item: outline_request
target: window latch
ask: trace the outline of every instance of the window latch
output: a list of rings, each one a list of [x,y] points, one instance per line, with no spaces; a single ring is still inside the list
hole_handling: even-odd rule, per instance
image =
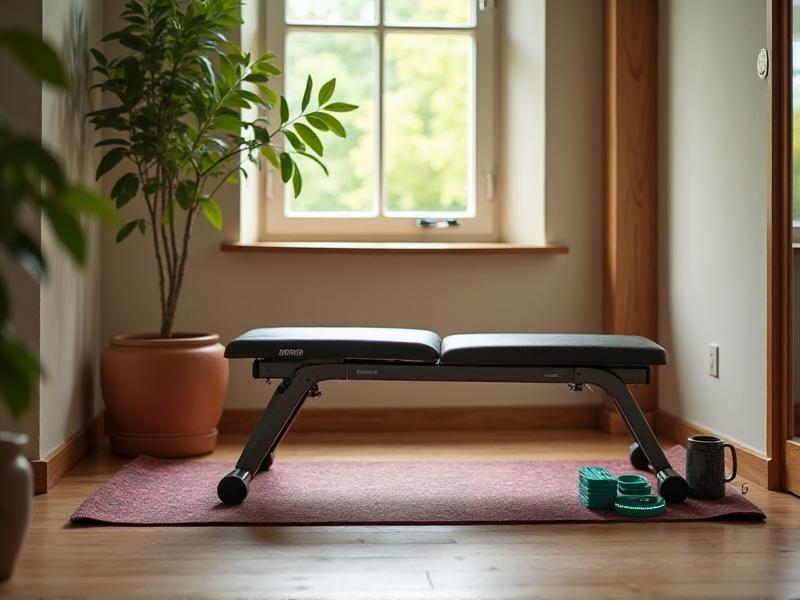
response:
[[[484,12],[492,10],[496,8],[496,0],[478,0],[478,5],[480,11]]]
[[[420,228],[441,229],[461,226],[457,219],[443,219],[421,218],[416,219],[416,226]]]

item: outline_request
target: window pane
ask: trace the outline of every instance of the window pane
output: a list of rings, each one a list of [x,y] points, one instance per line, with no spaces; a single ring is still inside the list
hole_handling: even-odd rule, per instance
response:
[[[450,34],[388,33],[385,40],[384,139],[385,164],[386,207],[389,212],[463,212],[467,210],[471,193],[470,142],[473,136],[472,98],[473,88],[473,38],[468,34]]]
[[[465,26],[474,25],[474,0],[385,0],[385,22],[389,25],[444,25]]]
[[[287,214],[295,212],[364,212],[377,210],[376,182],[377,160],[377,147],[375,122],[376,72],[376,41],[373,33],[291,32],[287,34],[285,59],[286,95],[293,115],[298,115],[307,75],[312,75],[315,87],[307,113],[316,108],[316,100],[319,87],[332,78],[337,80],[333,99],[359,105],[358,111],[337,114],[347,130],[347,138],[340,138],[328,132],[320,132],[325,147],[324,160],[330,171],[329,178],[312,161],[301,156],[296,158],[302,166],[303,190],[299,197],[295,199],[290,186],[286,186],[285,203]]]
[[[287,23],[323,23],[331,25],[338,24],[375,24],[377,20],[376,13],[376,0],[286,0],[285,9],[285,19]]]

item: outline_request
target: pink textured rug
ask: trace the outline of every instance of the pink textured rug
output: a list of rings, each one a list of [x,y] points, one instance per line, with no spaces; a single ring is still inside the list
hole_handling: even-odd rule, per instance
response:
[[[141,456],[124,467],[77,509],[70,521],[131,525],[296,524],[441,524],[535,523],[637,520],[619,516],[612,511],[587,509],[580,504],[577,493],[577,468],[584,464],[606,465],[614,474],[635,472],[626,460],[598,461],[410,461],[376,462],[354,461],[311,462],[277,460],[270,471],[253,479],[248,498],[240,506],[226,506],[218,501],[215,490],[219,479],[233,467],[230,463],[167,460]],[[723,500],[704,502],[693,500],[670,506],[658,520],[675,521],[727,518],[764,519],[765,515],[730,485]],[[685,450],[678,445],[667,452],[672,464],[681,470]]]

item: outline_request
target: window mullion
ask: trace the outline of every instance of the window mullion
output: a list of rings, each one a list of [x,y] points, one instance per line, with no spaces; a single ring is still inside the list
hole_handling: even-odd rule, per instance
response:
[[[385,138],[384,133],[384,49],[385,43],[384,10],[385,0],[378,0],[378,23],[376,31],[378,39],[378,52],[376,73],[378,98],[376,103],[377,121],[376,134],[378,138],[377,148],[378,156],[377,198],[378,204],[378,220],[384,220],[384,214],[386,194],[385,170],[384,159],[385,153],[384,142]]]

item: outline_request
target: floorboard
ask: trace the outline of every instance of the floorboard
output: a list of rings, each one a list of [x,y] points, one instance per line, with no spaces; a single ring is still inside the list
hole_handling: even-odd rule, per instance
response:
[[[1,598],[242,598],[529,599],[533,598],[776,597],[800,596],[800,500],[750,484],[748,496],[768,514],[767,523],[644,523],[507,526],[276,527],[67,527],[72,510],[125,463],[102,447],[69,472],[49,494],[35,497],[33,524],[13,579],[0,585]],[[591,430],[562,431],[291,434],[281,449],[279,460],[500,459],[601,459],[625,456],[628,439]],[[222,438],[218,451],[200,460],[235,461],[244,439],[241,435]]]

